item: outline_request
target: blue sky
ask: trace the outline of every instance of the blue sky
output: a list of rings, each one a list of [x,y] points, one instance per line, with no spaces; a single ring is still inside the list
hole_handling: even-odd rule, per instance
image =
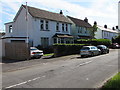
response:
[[[120,0],[0,0],[0,31],[5,29],[4,23],[11,22],[15,16],[21,5],[21,4],[25,4],[26,1],[28,4],[28,6],[30,6],[46,10],[53,12],[59,13],[60,10],[63,10],[63,14],[66,15],[72,16],[80,19],[84,19],[86,16],[88,19],[90,24],[93,24],[95,20],[96,22],[97,20],[98,25],[104,26],[103,25],[107,24],[109,28],[113,28],[111,27],[118,25],[118,1]]]

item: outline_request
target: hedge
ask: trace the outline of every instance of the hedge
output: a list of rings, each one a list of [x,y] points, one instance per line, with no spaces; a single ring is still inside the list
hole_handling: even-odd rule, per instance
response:
[[[110,46],[112,42],[110,41],[112,40],[106,39],[80,39],[76,41],[77,43],[88,44],[97,46],[98,45],[103,45]]]
[[[85,47],[85,44],[58,44],[60,45],[55,44],[57,45],[53,45],[54,51],[54,56],[57,57],[67,55],[75,54],[79,54],[80,50],[84,45]]]
[[[96,42],[91,44],[96,45],[103,45],[110,46],[112,42],[110,41],[112,40],[106,39],[92,39],[92,41]]]

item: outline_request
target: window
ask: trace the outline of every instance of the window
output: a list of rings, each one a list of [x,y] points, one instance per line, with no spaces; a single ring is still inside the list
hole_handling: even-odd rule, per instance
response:
[[[66,33],[68,30],[68,24],[66,24]]]
[[[85,30],[85,35],[87,32],[87,30]]]
[[[61,43],[61,39],[59,37],[58,39],[58,43]]]
[[[80,33],[82,33],[82,27],[80,27],[79,31],[80,29]]]
[[[64,43],[64,38],[61,38],[61,43]]]
[[[80,26],[78,29],[78,33],[82,33],[82,28]]]
[[[62,31],[64,31],[64,24],[62,24]]]
[[[49,24],[48,26],[48,21],[46,21],[46,30],[48,30]]]
[[[56,31],[59,31],[59,23],[56,23]]]
[[[48,47],[49,43],[49,38],[47,37],[41,37],[41,45],[44,47]]]
[[[54,38],[54,43],[57,43],[57,38]]]
[[[44,28],[44,21],[43,20],[40,21],[41,23],[40,27],[42,31]]]
[[[9,33],[12,33],[12,25],[10,25],[9,28]]]

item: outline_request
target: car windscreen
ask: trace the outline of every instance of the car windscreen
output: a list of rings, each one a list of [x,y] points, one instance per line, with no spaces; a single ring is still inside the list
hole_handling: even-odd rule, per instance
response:
[[[88,47],[84,47],[80,50],[90,50],[90,48]]]
[[[38,50],[36,49],[29,49],[32,50]]]
[[[96,47],[99,49],[102,49],[104,47],[98,47],[100,46]]]

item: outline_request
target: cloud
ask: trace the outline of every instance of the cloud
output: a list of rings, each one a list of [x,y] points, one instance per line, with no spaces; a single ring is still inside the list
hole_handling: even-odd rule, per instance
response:
[[[13,18],[17,12],[21,5],[21,4],[25,4],[26,1],[27,1],[29,6],[31,6],[46,10],[59,13],[60,10],[63,10],[64,15],[67,15],[82,19],[85,19],[83,18],[88,17],[89,20],[92,25],[94,21],[97,21],[99,25],[107,24],[111,27],[115,25],[117,25],[117,5],[119,0],[33,0],[35,1],[31,0],[5,0],[1,2],[3,3],[2,4],[3,8],[5,6],[10,7],[3,11],[2,13],[5,15],[10,18]],[[82,5],[80,4],[85,4],[88,3],[89,7],[87,7],[86,5]],[[9,12],[11,11],[15,13],[13,13]]]

